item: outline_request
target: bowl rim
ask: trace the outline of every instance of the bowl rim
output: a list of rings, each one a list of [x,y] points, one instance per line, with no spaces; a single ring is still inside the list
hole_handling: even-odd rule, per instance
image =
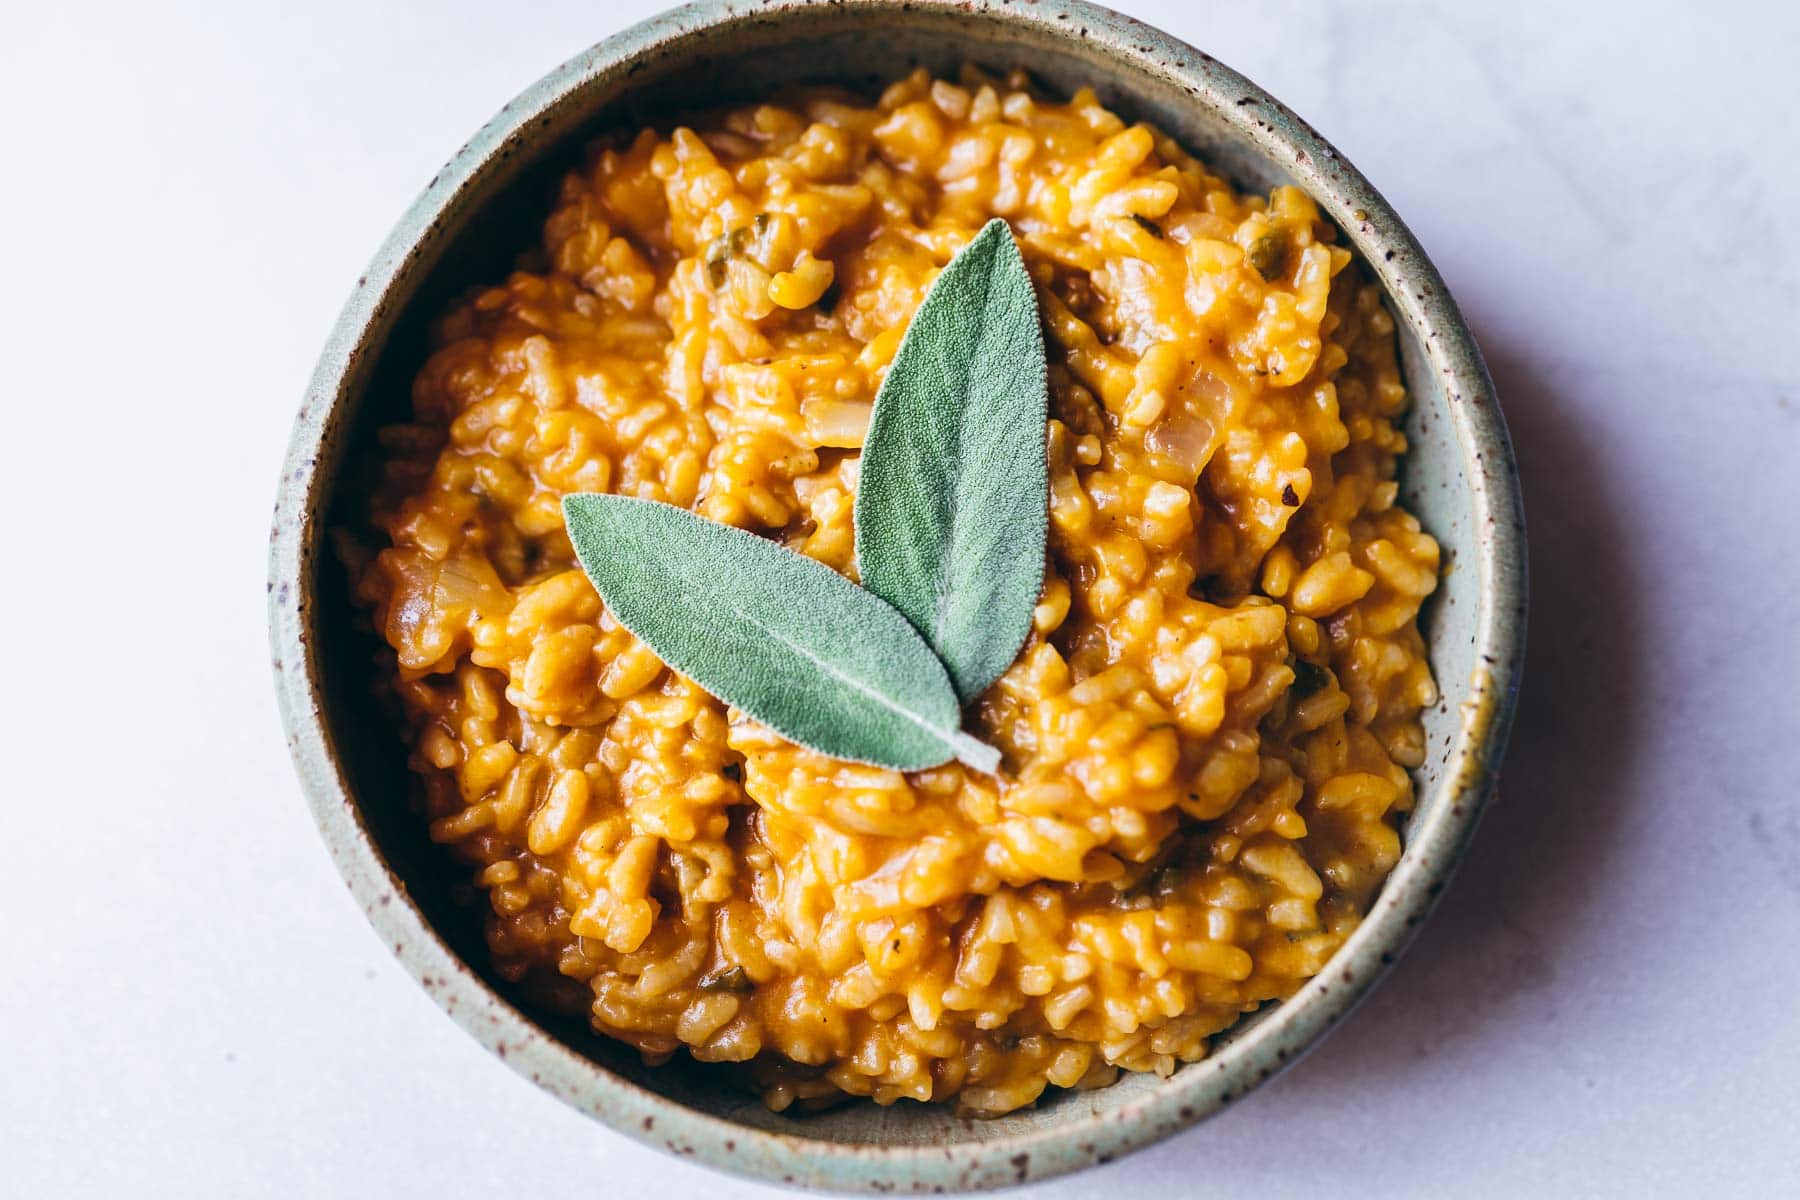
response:
[[[1246,78],[1170,34],[1083,0],[772,0],[696,0],[620,31],[570,59],[530,86],[474,135],[415,200],[378,250],[327,339],[295,423],[282,470],[271,535],[267,600],[275,682],[289,749],[322,839],[354,897],[398,959],[455,1021],[522,1076],[636,1140],[748,1178],[844,1191],[955,1190],[1011,1185],[1109,1161],[1213,1114],[1303,1056],[1386,974],[1449,880],[1490,796],[1512,721],[1523,656],[1526,590],[1523,511],[1512,449],[1480,351],[1446,286],[1412,234],[1374,187],[1310,126]],[[1417,336],[1427,365],[1440,376],[1476,514],[1480,597],[1474,629],[1476,671],[1442,781],[1451,799],[1409,823],[1404,851],[1365,920],[1322,972],[1290,998],[1225,1035],[1213,1054],[1114,1109],[991,1140],[948,1143],[841,1143],[752,1127],[688,1107],[613,1073],[553,1037],[486,984],[440,937],[387,864],[362,818],[327,732],[320,672],[311,645],[310,569],[328,496],[316,462],[354,371],[377,348],[389,297],[438,223],[534,122],[594,77],[672,46],[698,30],[822,5],[867,14],[931,10],[984,26],[1027,28],[1100,51],[1115,64],[1171,80],[1219,115],[1302,186],[1351,242]]]

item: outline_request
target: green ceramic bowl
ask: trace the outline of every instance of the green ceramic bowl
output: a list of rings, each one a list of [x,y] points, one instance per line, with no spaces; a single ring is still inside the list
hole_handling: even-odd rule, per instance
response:
[[[379,933],[446,1011],[517,1072],[639,1141],[749,1176],[843,1190],[945,1191],[1010,1184],[1109,1160],[1218,1112],[1297,1059],[1363,997],[1413,935],[1448,879],[1488,797],[1510,723],[1524,638],[1524,532],[1511,448],[1479,351],[1437,272],[1396,214],[1356,170],[1284,105],[1202,52],[1126,17],[1074,0],[826,0],[702,1],[626,30],[581,54],[523,93],[457,152],[404,216],[356,286],[323,352],[295,426],[274,515],[269,599],[274,665],[290,746],[328,849]],[[1032,1109],[989,1121],[963,1120],[936,1106],[857,1104],[810,1117],[779,1116],[693,1067],[644,1068],[624,1046],[524,1009],[486,967],[477,908],[456,900],[457,877],[410,809],[401,745],[369,697],[373,643],[353,622],[346,581],[323,535],[358,507],[375,428],[398,417],[425,351],[424,321],[463,286],[500,277],[543,220],[556,180],[593,132],[718,99],[755,97],[777,84],[814,80],[871,89],[921,63],[945,73],[970,60],[1001,69],[1023,64],[1053,91],[1093,85],[1107,105],[1158,124],[1248,190],[1298,184],[1341,228],[1389,293],[1415,407],[1403,495],[1443,546],[1449,569],[1424,621],[1443,702],[1425,718],[1431,748],[1401,859],[1366,921],[1323,973],[1287,1002],[1267,1007],[1220,1039],[1214,1055],[1165,1079],[1132,1075],[1109,1089],[1051,1096]]]

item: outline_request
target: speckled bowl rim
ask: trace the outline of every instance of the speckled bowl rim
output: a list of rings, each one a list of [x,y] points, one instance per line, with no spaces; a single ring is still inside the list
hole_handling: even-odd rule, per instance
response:
[[[1434,266],[1382,196],[1314,130],[1260,88],[1196,49],[1133,19],[1078,0],[771,0],[762,4],[701,0],[631,27],[572,59],[529,88],[463,146],[394,228],[344,308],[318,362],[284,462],[271,539],[269,607],[276,685],[291,752],[324,841],[358,902],[394,953],[448,1014],[521,1075],[641,1142],[747,1177],[845,1191],[945,1191],[1010,1185],[1110,1160],[1210,1116],[1297,1059],[1356,1004],[1387,970],[1436,902],[1489,799],[1511,722],[1524,641],[1525,549],[1521,503],[1510,443],[1478,348]],[[1321,974],[1199,1063],[1120,1107],[1000,1139],[942,1144],[847,1144],[752,1128],[687,1107],[615,1075],[546,1033],[483,982],[440,938],[387,865],[364,823],[326,733],[319,668],[309,644],[306,571],[327,496],[316,462],[333,412],[362,357],[375,353],[390,289],[470,184],[571,90],[624,62],[646,57],[702,27],[816,4],[854,10],[953,9],[975,21],[1033,27],[1102,50],[1115,61],[1169,81],[1219,110],[1238,132],[1301,184],[1348,236],[1417,334],[1429,367],[1440,375],[1478,521],[1478,558],[1481,599],[1474,630],[1477,671],[1441,783],[1453,796],[1409,824],[1405,852],[1368,917]]]

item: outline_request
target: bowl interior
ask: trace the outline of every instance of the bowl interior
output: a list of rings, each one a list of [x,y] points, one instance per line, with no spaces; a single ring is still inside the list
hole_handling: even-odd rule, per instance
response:
[[[1471,746],[1494,748],[1485,733],[1471,742],[1465,711],[1487,639],[1477,633],[1493,616],[1482,563],[1490,507],[1473,479],[1478,448],[1450,402],[1446,358],[1427,347],[1435,333],[1403,289],[1436,277],[1383,205],[1354,220],[1342,194],[1269,148],[1297,126],[1294,118],[1205,57],[1123,18],[1047,3],[1033,17],[935,7],[769,9],[719,18],[726,10],[678,11],[637,30],[634,51],[619,59],[604,43],[522,96],[429,188],[413,214],[432,218],[412,245],[386,251],[363,285],[379,291],[372,320],[353,336],[339,392],[312,399],[327,406],[308,504],[301,586],[328,750],[336,756],[360,821],[390,870],[439,937],[504,997],[512,993],[486,966],[480,903],[472,903],[462,873],[425,835],[392,722],[370,696],[376,642],[348,605],[349,585],[324,532],[359,525],[376,428],[406,416],[411,378],[425,359],[427,322],[467,286],[498,280],[536,239],[562,173],[578,162],[583,142],[606,129],[637,126],[720,101],[755,98],[796,82],[839,84],[870,93],[919,64],[947,74],[968,60],[1002,71],[1022,64],[1053,93],[1091,85],[1116,111],[1156,123],[1248,191],[1296,182],[1318,198],[1391,291],[1414,406],[1402,494],[1443,546],[1448,570],[1424,621],[1443,702],[1425,716],[1432,754],[1421,772],[1413,830],[1442,826],[1435,850],[1453,855],[1469,822],[1453,805],[1476,803],[1460,778]],[[633,1052],[576,1022],[549,1019],[520,1003],[526,1017],[599,1066],[677,1103],[742,1125],[825,1142],[894,1147],[997,1142],[1026,1132],[1079,1125],[1081,1117],[1122,1113],[1212,1061],[1165,1080],[1135,1075],[1099,1092],[1050,1094],[1033,1110],[987,1121],[966,1122],[937,1107],[853,1105],[798,1119],[770,1113],[755,1099],[678,1062],[646,1070]],[[1221,1044],[1244,1040],[1277,1009],[1267,1009],[1228,1034]],[[1304,1034],[1306,1041],[1342,1012],[1341,1007]],[[1389,931],[1383,949],[1394,950],[1401,935]]]

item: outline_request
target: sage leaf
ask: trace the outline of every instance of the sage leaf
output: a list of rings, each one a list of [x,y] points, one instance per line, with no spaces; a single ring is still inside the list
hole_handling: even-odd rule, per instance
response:
[[[941,658],[963,703],[973,700],[1012,663],[1029,632],[1043,577],[1047,530],[1048,486],[1045,443],[1047,408],[1046,358],[1035,293],[1010,229],[999,219],[991,221],[940,273],[913,317],[876,399],[863,449],[855,510],[855,552],[862,584],[903,613]]]
[[[562,500],[566,528],[581,565],[613,616],[670,667],[793,742],[833,757],[902,770],[924,769],[954,759],[991,774],[998,768],[999,751],[960,731],[960,708],[945,669],[906,619],[889,605],[823,564],[762,538],[660,502],[613,495],[575,494]]]

